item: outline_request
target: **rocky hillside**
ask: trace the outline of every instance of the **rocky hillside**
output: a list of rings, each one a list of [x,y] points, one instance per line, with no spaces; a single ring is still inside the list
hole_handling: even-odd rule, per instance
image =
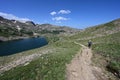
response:
[[[31,21],[27,21],[24,23],[14,20],[9,20],[4,18],[0,16],[0,41],[4,41],[16,39],[25,38],[37,36],[40,36],[48,34],[52,34],[56,35],[57,34],[62,35],[62,34],[66,35],[70,34],[69,35],[72,33],[75,33],[79,31],[80,30],[70,28],[65,26],[59,26],[48,24],[35,24],[35,23]]]

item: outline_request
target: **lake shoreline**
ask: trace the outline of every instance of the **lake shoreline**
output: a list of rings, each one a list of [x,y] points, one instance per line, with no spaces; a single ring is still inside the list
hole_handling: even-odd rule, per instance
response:
[[[12,55],[13,54],[28,50],[41,47],[48,44],[48,42],[45,37],[29,37],[31,38],[27,38],[14,40],[2,42],[0,44],[0,56]]]
[[[3,42],[12,41],[25,39],[32,38],[41,37],[43,36],[27,36],[23,37],[19,36],[11,37],[6,37],[0,36],[0,43]]]

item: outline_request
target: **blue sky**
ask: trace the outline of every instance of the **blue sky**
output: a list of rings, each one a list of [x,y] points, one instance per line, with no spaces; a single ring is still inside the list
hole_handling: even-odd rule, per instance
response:
[[[70,26],[74,28],[77,28],[82,29],[87,27],[96,25],[108,22],[115,19],[120,18],[120,0],[0,0],[0,15],[10,19],[24,20],[23,21],[27,20],[31,20],[37,23],[41,23],[40,24],[44,23],[48,23],[57,25],[61,25]]]

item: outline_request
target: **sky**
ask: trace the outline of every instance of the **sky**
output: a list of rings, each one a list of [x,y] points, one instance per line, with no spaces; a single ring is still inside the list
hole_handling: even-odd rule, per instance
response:
[[[2,16],[8,19],[13,19],[18,20],[23,22],[28,21],[32,21],[38,24],[42,24],[46,23],[63,26],[69,26],[75,28],[82,29],[93,26],[105,23],[113,20],[116,19],[120,18],[120,0],[0,0],[0,16]]]

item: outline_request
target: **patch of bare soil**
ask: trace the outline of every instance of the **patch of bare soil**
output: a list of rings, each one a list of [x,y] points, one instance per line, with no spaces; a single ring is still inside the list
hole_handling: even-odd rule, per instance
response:
[[[67,65],[66,75],[67,74],[66,76],[67,80],[109,80],[106,75],[102,72],[101,68],[90,65],[92,64],[92,59],[91,61],[92,56],[92,52],[91,49],[88,48],[81,44],[78,45],[82,46],[82,51],[79,51],[77,55],[76,53],[76,55],[73,59],[70,64]],[[77,42],[76,44],[78,44]]]

